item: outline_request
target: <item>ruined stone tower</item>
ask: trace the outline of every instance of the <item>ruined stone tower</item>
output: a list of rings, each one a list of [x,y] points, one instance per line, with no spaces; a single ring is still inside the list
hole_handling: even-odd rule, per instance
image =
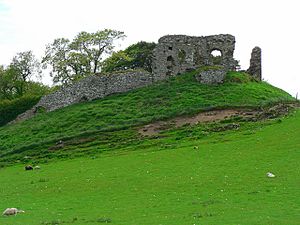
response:
[[[248,68],[247,72],[251,75],[255,78],[255,79],[260,81],[262,78],[261,61],[261,48],[257,47],[253,48],[251,55],[250,64],[249,70]]]

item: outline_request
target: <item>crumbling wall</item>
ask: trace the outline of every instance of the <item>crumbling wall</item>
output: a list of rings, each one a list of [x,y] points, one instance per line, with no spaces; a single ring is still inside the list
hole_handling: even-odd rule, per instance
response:
[[[246,71],[251,75],[257,80],[261,81],[262,77],[261,60],[261,48],[259,47],[254,47],[251,54],[250,64],[250,68]]]
[[[74,84],[69,86],[63,87],[59,90],[51,94],[44,96],[38,103],[35,108],[43,107],[46,111],[51,111],[71,105],[77,103],[102,98],[109,95],[116,93],[120,93],[146,86],[152,83],[152,77],[150,73],[145,71],[128,71],[123,73],[107,75],[95,75],[87,77]]]
[[[216,35],[201,37],[196,37],[181,35],[171,35],[165,36],[159,39],[159,42],[153,52],[153,63],[152,67],[154,80],[163,80],[168,78],[168,77],[183,73],[187,71],[195,69],[201,66],[221,65],[228,70],[235,70],[238,64],[236,60],[233,57],[235,46],[235,37],[228,34],[219,34],[221,35]],[[211,54],[214,50],[218,50],[221,54],[218,60]]]
[[[36,108],[41,107],[45,108],[47,112],[48,111],[52,111],[61,108],[65,107],[72,104],[77,103],[84,101],[88,101],[101,98],[116,93],[120,93],[148,85],[152,83],[152,79],[151,74],[145,71],[131,71],[118,74],[104,75],[95,75],[87,77],[76,83],[70,86],[63,87],[58,91],[46,96],[44,96],[36,106]]]

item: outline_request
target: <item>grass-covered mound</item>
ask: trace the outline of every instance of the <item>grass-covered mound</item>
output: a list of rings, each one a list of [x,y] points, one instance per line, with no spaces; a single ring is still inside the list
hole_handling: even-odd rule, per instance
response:
[[[144,225],[163,224],[181,225],[190,224],[229,225],[235,224],[250,225],[272,224],[281,225],[299,225],[300,198],[299,185],[300,111],[296,113],[286,118],[269,121],[267,126],[260,122],[246,124],[237,131],[228,131],[205,136],[198,126],[181,128],[172,132],[165,138],[148,140],[140,146],[136,152],[131,151],[107,156],[81,158],[72,160],[53,162],[49,164],[41,164],[41,170],[25,171],[21,165],[0,169],[0,209],[11,207],[19,207],[27,213],[9,217],[0,217],[0,224],[11,225],[76,224],[80,225],[107,224],[125,225],[140,224]],[[83,108],[83,104],[69,108],[72,112]],[[266,177],[267,171],[276,174],[275,178]],[[89,108],[96,105],[103,101],[88,104]],[[61,112],[57,112],[51,117],[57,119]],[[109,100],[102,100],[115,102],[118,97],[113,97]],[[37,118],[30,123],[37,123],[42,120]],[[29,121],[22,125],[28,127]],[[262,84],[267,89],[272,87]],[[127,147],[133,144],[127,143]]]
[[[196,72],[191,72],[157,84],[126,93],[114,95],[100,100],[75,105],[68,107],[49,113],[42,113],[31,119],[14,125],[5,126],[0,128],[0,160],[3,162],[25,160],[30,157],[37,158],[48,158],[63,153],[52,147],[59,141],[70,141],[74,146],[83,142],[90,142],[89,138],[93,137],[92,142],[103,150],[109,150],[111,145],[115,145],[124,141],[133,139],[136,143],[137,132],[131,128],[154,121],[166,119],[181,115],[194,114],[200,111],[218,108],[253,107],[259,107],[280,102],[285,102],[294,100],[289,94],[264,82],[255,82],[250,79],[247,74],[236,72],[229,73],[225,83],[221,85],[215,86],[204,85],[197,82],[194,76]],[[69,156],[76,155],[77,148],[72,152],[63,152]],[[65,150],[63,146],[58,146]],[[96,152],[93,148],[91,151]]]

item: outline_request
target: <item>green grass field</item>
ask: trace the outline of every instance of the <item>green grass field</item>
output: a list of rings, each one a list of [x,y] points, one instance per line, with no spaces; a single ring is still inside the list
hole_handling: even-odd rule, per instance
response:
[[[300,109],[296,110],[283,117],[252,122],[234,118],[219,122],[194,125],[186,125],[179,128],[170,128],[154,136],[146,137],[138,135],[138,128],[154,121],[167,119],[182,115],[192,115],[198,112],[214,109],[233,108],[258,108],[283,102],[296,101],[285,92],[266,83],[252,82],[245,74],[233,72],[228,75],[226,84],[218,86],[208,86],[197,83],[191,73],[148,87],[122,94],[114,95],[101,100],[75,105],[50,113],[42,113],[31,119],[17,124],[0,127],[0,211],[12,206],[22,209],[27,213],[9,217],[0,216],[0,225],[79,225],[108,224],[131,225],[292,225],[300,224],[300,193],[299,189]],[[23,166],[30,163],[41,166],[41,170],[25,171]],[[230,123],[239,123],[239,129],[219,130]],[[56,144],[60,139],[65,145],[58,149]],[[276,178],[267,178],[267,171],[275,174]]]
[[[187,137],[178,141],[170,148],[164,148],[162,143],[145,146],[136,151],[120,152],[91,158],[87,157],[61,161],[41,165],[41,170],[25,171],[21,165],[12,166],[0,170],[0,191],[1,197],[0,208],[17,207],[24,209],[27,213],[11,217],[0,217],[0,224],[14,225],[23,224],[98,224],[109,222],[113,224],[127,225],[141,224],[145,225],[164,224],[176,225],[195,224],[231,224],[252,225],[271,224],[294,225],[299,224],[300,218],[299,163],[300,135],[300,110],[288,117],[265,124],[259,123],[253,124],[249,127],[243,127],[238,131],[228,131],[214,134],[198,139]],[[267,171],[274,172],[276,178],[266,178]],[[200,135],[195,132],[192,137]],[[181,132],[183,129],[172,132]],[[182,128],[187,130],[191,128]]]

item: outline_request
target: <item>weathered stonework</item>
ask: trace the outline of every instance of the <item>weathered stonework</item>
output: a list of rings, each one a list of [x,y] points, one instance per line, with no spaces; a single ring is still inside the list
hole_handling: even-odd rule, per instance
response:
[[[170,35],[162,37],[153,52],[152,74],[145,71],[126,71],[121,73],[117,73],[109,75],[95,75],[87,77],[72,85],[63,87],[59,90],[49,95],[43,97],[36,106],[19,116],[15,121],[27,119],[33,116],[41,108],[48,112],[80,102],[103,98],[112,94],[126,92],[131,90],[149,85],[156,81],[165,80],[172,76],[175,76],[184,72],[196,69],[202,66],[217,66],[221,69],[210,69],[202,70],[199,74],[195,76],[198,81],[205,84],[218,84],[223,83],[227,72],[230,70],[236,70],[238,63],[233,57],[235,46],[235,37],[228,34],[215,35],[200,37],[196,37],[181,35]],[[250,68],[246,71],[259,80],[261,80],[261,48],[255,47],[251,53]],[[212,52],[216,50],[220,52],[220,56],[213,56]]]
[[[153,52],[153,63],[152,67],[154,80],[164,80],[171,76],[174,76],[203,66],[220,65],[229,70],[235,70],[238,64],[236,60],[233,57],[235,46],[235,37],[228,34],[219,34],[221,35],[216,35],[201,37],[196,37],[181,35],[170,35],[160,38],[157,46]],[[215,58],[211,53],[215,50],[218,50],[221,54],[220,58]]]
[[[250,68],[246,71],[251,75],[257,80],[261,81],[262,79],[261,59],[261,48],[258,47],[254,47],[251,54],[250,64]]]
[[[141,87],[143,87],[152,83],[152,78],[151,74],[145,71],[131,71],[122,73],[107,75],[95,75],[87,77],[74,84],[70,86],[63,87],[59,90],[53,93],[43,97],[40,101],[35,107],[36,108],[42,107],[47,111],[51,111],[71,105],[77,103],[85,101],[90,101],[95,99],[99,99],[112,94],[116,93],[120,93],[132,90]]]
[[[153,79],[151,74],[146,71],[141,70],[139,71],[129,71],[121,73],[117,73],[108,75],[95,75],[87,77],[72,85],[63,87],[59,90],[51,94],[45,96],[31,109],[20,115],[13,121],[10,123],[13,123],[31,118],[36,114],[39,109],[42,109],[48,112],[74,104],[81,102],[104,98],[106,96],[116,93],[121,93],[149,85],[153,83]]]
[[[225,77],[227,73],[228,72],[224,69],[209,69],[201,71],[194,77],[200,82],[200,83],[212,85],[213,84],[220,84],[224,82]]]

